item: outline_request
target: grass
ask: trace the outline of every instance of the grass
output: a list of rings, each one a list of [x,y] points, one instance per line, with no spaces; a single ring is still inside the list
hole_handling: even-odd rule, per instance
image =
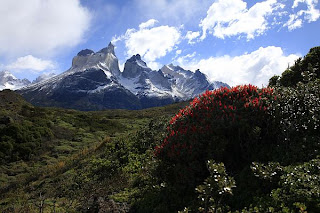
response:
[[[1,99],[0,102],[1,106],[0,117],[9,116],[11,120],[8,124],[0,124],[0,129],[5,128],[9,125],[14,125],[25,128],[33,134],[38,135],[37,131],[47,127],[53,135],[49,136],[45,136],[40,132],[41,143],[32,151],[29,159],[0,159],[2,162],[0,166],[0,210],[9,209],[8,204],[14,200],[18,203],[21,196],[31,202],[30,196],[36,199],[38,195],[35,194],[43,184],[48,187],[53,184],[49,181],[72,182],[75,180],[62,180],[58,178],[66,177],[65,174],[72,172],[73,168],[83,169],[83,176],[81,182],[85,183],[88,178],[93,178],[85,165],[90,164],[92,156],[98,156],[110,140],[116,141],[122,138],[126,138],[148,124],[153,119],[163,116],[170,116],[176,113],[180,108],[184,107],[187,103],[179,103],[164,107],[159,107],[143,110],[110,110],[87,112],[56,108],[50,108],[34,107],[26,102],[18,95],[10,91],[0,92]],[[110,188],[116,188],[120,185],[110,183]],[[66,200],[60,199],[59,205],[63,205]],[[125,185],[122,178],[119,178],[120,183]],[[21,191],[19,195],[15,194],[16,191]],[[10,98],[10,103],[5,102]]]

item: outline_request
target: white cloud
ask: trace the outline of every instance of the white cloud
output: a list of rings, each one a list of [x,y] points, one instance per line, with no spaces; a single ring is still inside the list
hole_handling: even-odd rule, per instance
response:
[[[140,24],[139,27],[141,29],[149,28],[154,26],[158,21],[154,19],[151,19],[146,22]]]
[[[299,10],[295,13],[290,15],[289,17],[290,17],[288,21],[282,26],[287,27],[288,27],[289,31],[291,31],[297,28],[302,27],[304,21],[307,21],[308,23],[317,21],[320,17],[320,10],[315,8],[318,3],[318,0],[294,0],[294,2],[292,8],[293,9],[298,9],[298,6],[301,4],[299,3],[304,4],[307,6],[307,10]]]
[[[201,37],[202,41],[207,35],[207,31],[214,36],[223,39],[226,37],[236,36],[240,34],[246,35],[247,39],[252,39],[256,36],[263,34],[268,28],[268,18],[273,15],[273,12],[284,7],[284,5],[279,3],[275,0],[266,0],[255,4],[249,9],[247,9],[247,3],[241,0],[216,0],[210,7],[205,18],[201,20],[200,27],[202,27],[203,34]]]
[[[188,54],[184,56],[179,57],[173,62],[175,62],[181,65],[185,64],[185,62],[190,61],[196,56],[196,52],[191,53],[193,54]]]
[[[288,64],[293,65],[293,63],[299,56],[294,54],[286,55],[280,47],[270,46],[266,47],[261,47],[257,50],[243,55],[232,57],[228,55],[217,57],[212,57],[205,59],[198,60],[194,59],[188,60],[188,58],[181,58],[176,61],[183,67],[192,70],[200,69],[204,73],[212,80],[216,80],[228,83],[231,86],[243,84],[253,84],[259,86],[267,86],[269,79],[274,75],[279,75],[287,68]]]
[[[159,70],[162,66],[160,63],[153,61],[149,62],[148,63],[148,67],[152,69],[153,70]]]
[[[193,40],[199,37],[200,36],[200,32],[198,31],[194,32],[192,31],[188,31],[185,37],[187,40],[188,38],[188,43],[190,44],[194,44],[197,43]]]
[[[176,51],[176,55],[180,55],[182,52],[182,50],[180,49]]]
[[[26,1],[22,0],[12,0],[8,1],[0,1],[0,6],[1,10],[0,17],[1,22],[0,45],[0,55],[3,54],[15,56],[30,54],[49,54],[58,48],[73,46],[79,43],[83,38],[85,32],[89,27],[91,16],[88,10],[81,5],[79,0],[45,0],[30,0]]]
[[[295,14],[292,14],[288,17],[290,17],[287,23],[284,24],[284,26],[287,26],[289,30],[290,31],[294,30],[298,28],[301,28],[302,26],[302,20],[298,18],[297,17]]]
[[[113,39],[112,38],[113,42],[117,42],[123,40],[127,49],[127,53],[128,57],[136,54],[140,54],[144,59],[149,64],[171,52],[180,41],[181,38],[181,34],[178,28],[165,25],[166,26],[162,26],[147,28],[142,27],[138,30],[134,29],[128,29],[125,34]],[[155,21],[150,21],[150,20],[146,22],[139,25],[142,26],[151,26],[150,23],[155,23]]]
[[[6,66],[7,69],[11,70],[30,70],[34,71],[39,72],[46,70],[53,69],[55,68],[55,66],[53,62],[49,60],[45,60],[34,57],[32,55],[28,55],[26,56],[18,58],[18,59],[14,62]]]

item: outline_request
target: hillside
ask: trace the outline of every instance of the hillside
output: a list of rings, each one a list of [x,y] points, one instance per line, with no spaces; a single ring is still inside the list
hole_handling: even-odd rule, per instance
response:
[[[302,80],[285,86],[276,81],[272,87],[260,88],[250,85],[245,85],[206,92],[189,103],[182,103],[144,110],[131,111],[125,110],[112,110],[89,112],[52,108],[35,107],[27,103],[18,95],[10,91],[2,91],[0,95],[3,99],[0,103],[5,104],[0,116],[6,118],[0,126],[1,147],[0,206],[0,212],[206,212],[320,212],[319,140],[320,110],[320,82],[317,76],[319,59],[309,63],[312,68],[304,71],[301,67]],[[296,63],[304,64],[307,56]]]
[[[162,117],[170,117],[180,108],[186,104],[181,103],[160,108],[153,108],[139,111],[117,110],[110,110],[95,112],[84,112],[72,110],[67,110],[55,108],[47,108],[35,107],[28,103],[19,95],[9,90],[0,91],[0,99],[1,109],[0,116],[1,120],[0,129],[0,152],[1,166],[0,183],[1,199],[0,210],[3,212],[9,212],[14,211],[6,205],[22,196],[36,196],[29,199],[38,199],[39,194],[34,192],[28,187],[35,187],[34,184],[43,184],[57,175],[60,179],[64,173],[82,164],[81,162],[86,161],[97,154],[101,148],[111,141],[118,140],[148,124],[151,119],[156,119]],[[15,193],[18,190],[22,190],[20,195]],[[42,190],[42,194],[46,193]]]

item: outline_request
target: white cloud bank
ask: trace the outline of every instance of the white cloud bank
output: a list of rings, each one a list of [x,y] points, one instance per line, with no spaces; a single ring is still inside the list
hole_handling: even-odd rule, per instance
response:
[[[73,46],[79,43],[83,38],[85,32],[89,27],[91,16],[88,10],[80,4],[80,0],[27,0],[9,0],[7,1],[0,1],[0,6],[1,10],[0,17],[1,22],[0,45],[0,55],[12,55],[17,57],[23,55],[32,54],[34,55],[49,54],[57,48]]]
[[[46,70],[51,70],[55,68],[55,66],[53,62],[49,60],[45,60],[37,58],[31,55],[26,55],[28,56],[21,57],[19,58],[14,62],[6,66],[6,69],[13,70],[30,70],[34,71],[39,72]]]
[[[178,28],[165,25],[166,26],[160,26],[154,27],[154,25],[157,21],[153,19],[148,21],[140,24],[138,29],[128,29],[125,34],[118,37],[114,37],[112,40],[113,44],[119,41],[124,41],[127,49],[126,53],[128,57],[139,53],[152,69],[158,69],[160,65],[155,61],[173,50],[174,50],[175,46],[180,42],[181,38],[181,34]]]
[[[303,23],[307,21],[308,23],[317,21],[320,17],[320,10],[315,8],[318,4],[318,0],[294,0],[292,7],[293,10],[299,8],[297,7],[301,4],[307,6],[307,10],[299,10],[295,13],[294,14],[290,14],[289,19],[283,26],[286,27],[288,27],[289,31],[295,30],[296,29],[302,27]]]
[[[293,54],[289,55],[285,55],[281,47],[269,46],[267,47],[261,47],[257,50],[243,55],[232,57],[228,55],[217,57],[212,57],[205,59],[198,60],[194,59],[190,59],[190,55],[178,58],[175,62],[183,67],[192,70],[199,69],[208,76],[210,80],[216,80],[228,83],[231,86],[243,84],[251,84],[259,86],[259,87],[268,85],[268,80],[274,75],[279,75],[287,68],[288,64],[293,65],[294,61],[300,56]]]
[[[254,4],[251,8],[247,9],[247,3],[241,0],[216,0],[210,7],[205,18],[201,20],[200,26],[202,29],[203,33],[201,37],[202,40],[206,38],[208,32],[214,36],[223,39],[226,37],[241,35],[245,35],[248,39],[252,39],[256,36],[263,34],[268,28],[268,18],[272,15],[274,11],[284,7],[284,5],[279,3],[275,0],[268,0]]]

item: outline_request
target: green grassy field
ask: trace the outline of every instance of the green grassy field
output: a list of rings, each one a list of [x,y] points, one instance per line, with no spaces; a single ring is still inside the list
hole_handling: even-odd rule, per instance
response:
[[[118,141],[126,140],[142,128],[148,125],[152,119],[156,120],[159,118],[166,119],[175,114],[178,110],[186,105],[186,103],[180,103],[164,107],[152,108],[144,110],[131,111],[127,110],[109,110],[93,112],[84,112],[80,111],[55,108],[47,108],[35,107],[26,102],[18,95],[11,91],[3,91],[0,96],[1,98],[1,106],[0,117],[4,121],[0,124],[1,138],[2,141],[12,142],[6,146],[1,147],[2,154],[0,170],[0,189],[1,195],[0,210],[9,212],[15,209],[32,209],[29,211],[34,211],[36,205],[30,200],[39,198],[41,191],[30,189],[36,186],[44,184],[45,188],[50,186],[49,182],[56,179],[65,176],[69,176],[64,180],[64,184],[71,184],[71,179],[75,175],[73,170],[79,166],[84,166],[88,162],[100,155],[105,146],[110,143],[116,146]],[[20,197],[27,204],[15,203],[19,202]],[[89,176],[89,183],[93,177]],[[27,199],[22,198],[27,195]],[[53,191],[58,190],[54,187]]]

